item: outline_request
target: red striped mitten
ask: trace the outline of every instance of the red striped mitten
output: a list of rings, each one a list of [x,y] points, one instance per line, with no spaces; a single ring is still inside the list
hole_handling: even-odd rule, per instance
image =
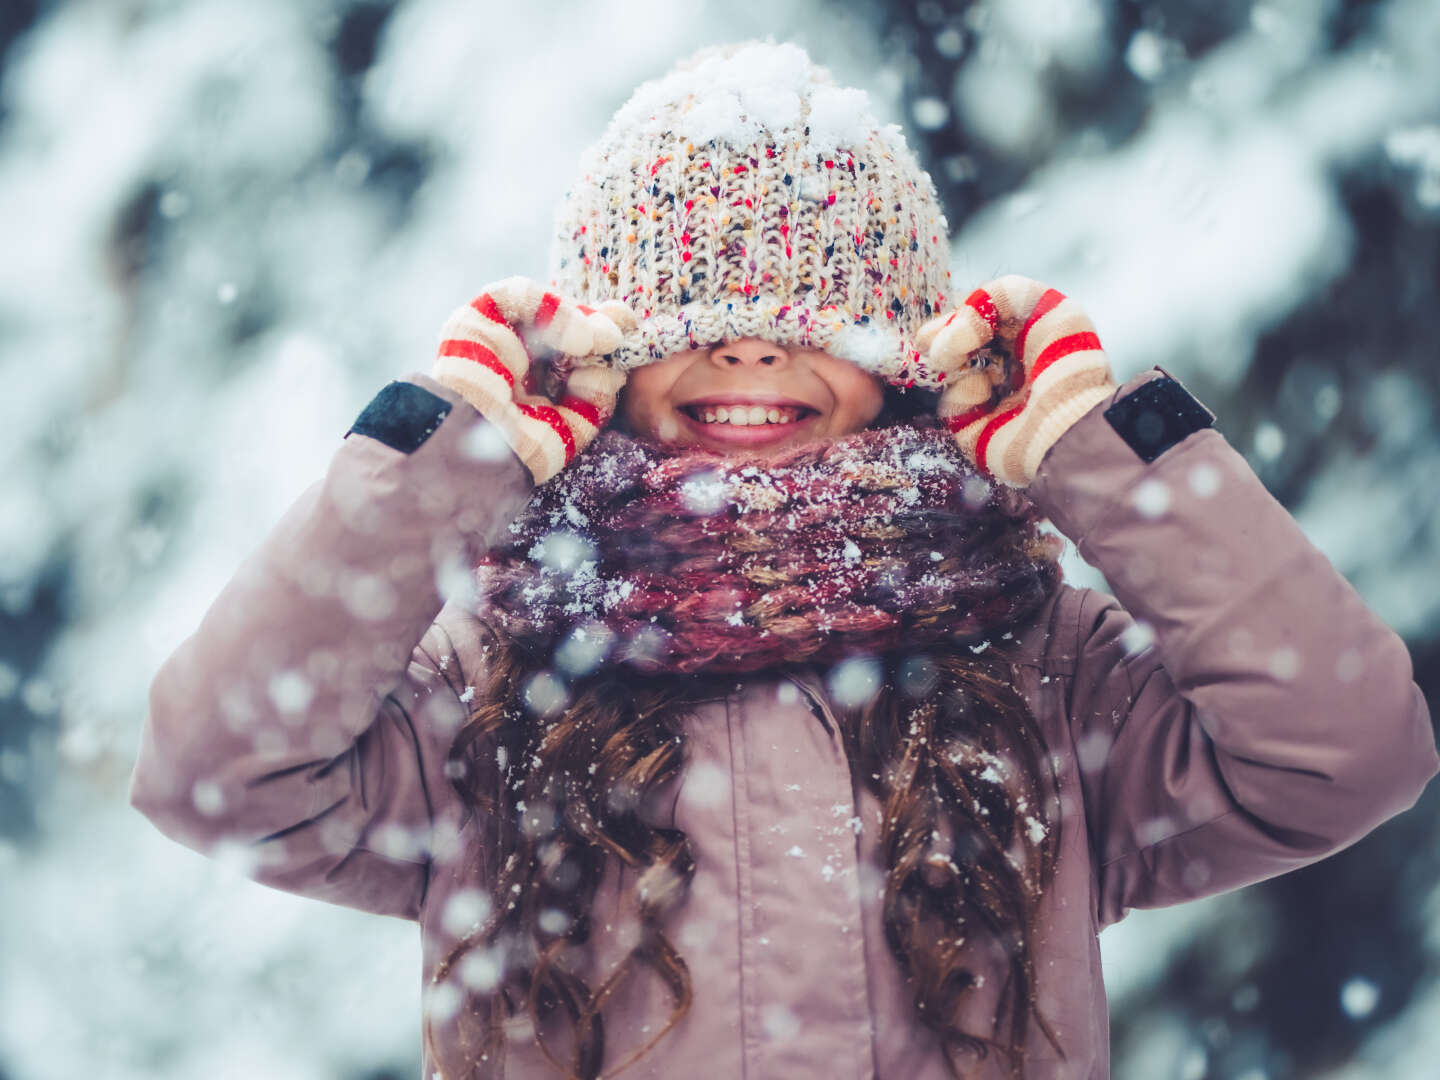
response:
[[[1004,275],[977,288],[958,309],[930,320],[916,334],[917,348],[928,355],[931,368],[946,374],[938,412],[963,452],[981,472],[1009,486],[1023,489],[1033,480],[1042,459],[1054,442],[1090,409],[1111,395],[1118,385],[1090,320],[1077,303],[1058,291],[1021,275]],[[1012,358],[1007,368],[987,345],[999,344]]]
[[[623,301],[609,300],[596,309],[567,300],[525,277],[511,277],[490,285],[474,300],[453,312],[445,325],[431,376],[458,393],[498,429],[538,485],[549,479],[586,447],[613,414],[618,393],[626,374],[605,367],[577,365],[572,370],[558,403],[539,394],[532,369],[532,349],[537,357],[555,353],[575,361],[612,352],[620,345],[623,330],[635,329],[637,317]]]

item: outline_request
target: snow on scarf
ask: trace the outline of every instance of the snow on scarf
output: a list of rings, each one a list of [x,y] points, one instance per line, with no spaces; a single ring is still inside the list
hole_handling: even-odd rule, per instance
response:
[[[487,554],[475,570],[483,616],[518,645],[573,679],[609,662],[648,672],[744,672],[977,638],[1017,623],[1040,604],[1062,579],[1057,559],[1064,540],[1038,530],[1039,512],[1022,492],[984,479],[939,428],[906,425],[876,429],[795,449],[773,459],[745,459],[700,452],[675,453],[610,430],[533,496],[511,530],[513,540]]]

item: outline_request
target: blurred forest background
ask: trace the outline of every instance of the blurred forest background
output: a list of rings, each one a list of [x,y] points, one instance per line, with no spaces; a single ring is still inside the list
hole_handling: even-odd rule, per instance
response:
[[[1440,290],[1440,5],[1431,0],[1042,0],[659,4],[628,0],[475,4],[453,0],[5,0],[0,26],[0,477],[0,1080],[220,1078],[411,1080],[419,1063],[419,948],[416,927],[264,889],[166,840],[125,803],[149,679],[285,508],[325,467],[353,417],[387,380],[428,367],[441,321],[483,283],[515,273],[543,277],[551,214],[581,153],[637,84],[703,44],[764,35],[796,41],[905,129],[948,206],[957,290],[1013,270],[1061,287],[1091,313],[1120,379],[1161,363],[1217,413],[1218,426],[1340,570],[1407,641],[1433,710],[1440,688]],[[1129,917],[1102,935],[1117,1080],[1422,1080],[1440,1069],[1440,790],[1433,785],[1416,809],[1319,865],[1224,897]],[[1071,551],[1070,580],[1104,587]]]

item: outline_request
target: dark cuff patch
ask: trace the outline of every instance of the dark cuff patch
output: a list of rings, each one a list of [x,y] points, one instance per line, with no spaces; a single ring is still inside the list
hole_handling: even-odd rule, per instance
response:
[[[1107,408],[1103,413],[1112,426],[1144,462],[1148,463],[1195,431],[1214,425],[1215,415],[1185,389],[1182,384],[1167,374],[1145,383]]]
[[[413,453],[437,429],[453,407],[451,403],[416,384],[404,381],[392,381],[378,392],[357,418],[344,437],[356,433],[369,436],[403,453]]]

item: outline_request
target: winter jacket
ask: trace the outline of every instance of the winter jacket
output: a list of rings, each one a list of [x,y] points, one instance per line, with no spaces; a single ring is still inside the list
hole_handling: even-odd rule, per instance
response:
[[[1033,1024],[1029,1080],[1100,1080],[1108,1076],[1108,1015],[1096,934],[1132,909],[1169,905],[1255,883],[1327,857],[1413,805],[1440,765],[1430,721],[1404,642],[1377,618],[1214,427],[1201,427],[1153,457],[1107,415],[1110,406],[1166,373],[1158,367],[1131,378],[1072,426],[1049,450],[1028,493],[1115,593],[1063,585],[1017,635],[1019,684],[1051,748],[1063,814],[1058,874],[1042,905],[1036,966],[1039,1003],[1067,1055],[1062,1063]],[[498,540],[528,495],[529,478],[512,456],[498,461],[476,412],[448,388],[417,372],[393,383],[386,407],[372,403],[370,433],[347,432],[324,476],[303,493],[154,678],[130,800],[168,836],[199,851],[250,851],[255,880],[295,893],[420,923],[424,980],[460,932],[494,833],[465,815],[443,767],[448,745],[485,678],[483,632],[454,585],[481,550]],[[936,1039],[919,1022],[881,926],[880,805],[853,782],[823,681],[759,674],[694,716],[674,800],[674,824],[688,835],[698,864],[689,897],[666,928],[692,975],[690,1013],[629,1071],[638,1077],[936,1080],[948,1076]],[[671,1015],[669,994],[650,971],[626,983],[606,1011],[607,1071],[648,1040]],[[595,901],[593,971],[607,973],[633,935],[613,864]],[[963,1023],[988,1035],[1005,971],[993,965]],[[533,1043],[511,1042],[505,1075],[517,1079],[558,1075]],[[437,1023],[441,1061],[423,1060],[423,1077],[461,1072],[451,1024]],[[971,1073],[982,1080],[1006,1075],[994,1053]],[[442,1018],[453,1001],[426,999]]]

